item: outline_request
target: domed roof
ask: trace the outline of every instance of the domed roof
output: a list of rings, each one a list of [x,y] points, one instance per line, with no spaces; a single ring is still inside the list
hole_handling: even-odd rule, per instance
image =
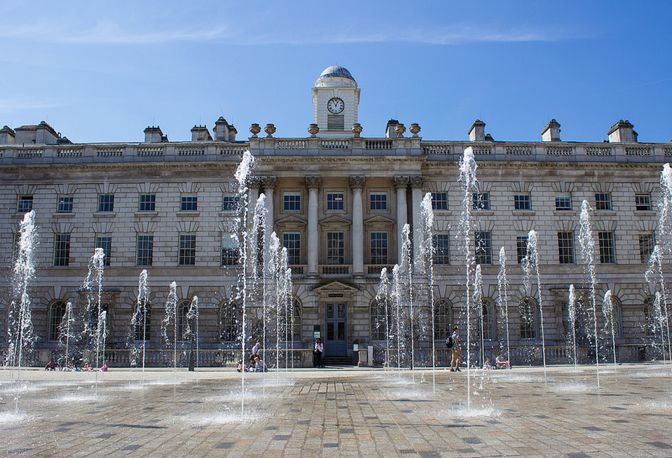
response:
[[[315,83],[315,87],[357,87],[357,83],[350,73],[346,68],[339,66],[330,66],[323,70]]]

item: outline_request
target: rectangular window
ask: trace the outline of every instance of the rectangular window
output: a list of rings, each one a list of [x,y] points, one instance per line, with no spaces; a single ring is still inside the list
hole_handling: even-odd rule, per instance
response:
[[[327,264],[344,264],[344,232],[327,232]]]
[[[136,264],[139,266],[152,266],[153,260],[153,235],[147,234],[137,234],[136,251]]]
[[[639,193],[635,195],[636,210],[641,211],[647,211],[652,209],[651,204],[651,197],[649,193]]]
[[[181,266],[188,266],[195,265],[196,257],[196,234],[179,234],[179,245],[178,264]]]
[[[156,202],[156,194],[140,194],[139,199],[139,203],[138,210],[141,212],[152,212],[156,210],[155,206]]]
[[[652,253],[655,245],[655,237],[653,231],[648,233],[643,233],[639,235],[639,243],[640,259],[642,264],[647,264]]]
[[[514,210],[531,210],[531,199],[529,194],[518,194],[514,196]]]
[[[54,233],[54,266],[69,266],[70,239],[71,237],[69,233]]]
[[[432,210],[448,210],[448,196],[446,192],[431,192],[432,206]]]
[[[17,208],[19,213],[26,213],[31,211],[33,207],[33,196],[31,195],[23,195],[18,197]]]
[[[221,250],[221,266],[234,266],[239,264],[239,259],[240,255],[239,248],[236,238],[230,233],[222,233]]]
[[[72,213],[73,209],[74,197],[70,195],[62,195],[58,197],[57,213]]]
[[[344,210],[344,193],[340,192],[334,192],[332,193],[327,193],[327,210]]]
[[[283,245],[287,250],[288,260],[288,264],[293,265],[300,264],[301,246],[301,233],[288,232],[283,234]]]
[[[387,264],[388,260],[388,236],[387,232],[370,232],[370,239],[371,264]]]
[[[102,248],[105,254],[104,261],[104,266],[110,266],[111,260],[112,237],[107,234],[103,235],[96,235],[95,242],[95,248]]]
[[[516,241],[517,255],[517,259],[518,265],[522,263],[524,258],[526,258],[527,254],[527,250],[528,236],[517,236]]]
[[[97,212],[114,212],[114,194],[98,194],[98,203]]]
[[[198,196],[195,194],[182,194],[181,197],[180,211],[198,211]]]
[[[611,201],[611,197],[610,193],[595,193],[595,210],[612,210]]]
[[[432,240],[434,251],[433,260],[434,264],[441,265],[446,265],[450,264],[449,248],[450,244],[450,239],[449,234],[433,234]]]
[[[374,192],[370,194],[370,210],[376,211],[387,210],[387,193]]]
[[[489,192],[481,192],[479,193],[472,193],[472,210],[490,210],[490,199]]]
[[[222,211],[232,212],[238,211],[239,205],[239,200],[240,198],[238,194],[224,194],[222,204]]]
[[[301,212],[301,194],[297,192],[287,192],[283,194],[283,207],[284,211],[297,212]]]
[[[598,233],[598,238],[600,258],[600,263],[615,263],[615,246],[614,233],[610,231],[602,231]]]
[[[487,265],[492,264],[492,255],[491,232],[475,232],[475,258],[476,264]]]
[[[571,231],[562,231],[557,233],[559,262],[561,264],[574,264],[575,260],[574,251],[574,233]]]
[[[344,131],[344,115],[340,115],[328,114],[327,119],[327,131]]]
[[[559,211],[568,211],[572,209],[571,193],[563,193],[555,197],[555,209]]]

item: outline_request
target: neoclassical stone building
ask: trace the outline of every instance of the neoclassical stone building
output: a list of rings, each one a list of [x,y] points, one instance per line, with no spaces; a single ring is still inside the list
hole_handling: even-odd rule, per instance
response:
[[[436,343],[441,349],[449,325],[464,322],[464,257],[457,233],[464,192],[458,180],[458,164],[465,148],[472,147],[478,164],[479,191],[470,196],[476,242],[471,248],[483,271],[483,338],[486,349],[498,347],[504,339],[502,312],[496,305],[500,246],[508,253],[510,340],[518,360],[540,341],[540,324],[535,305],[527,306],[520,265],[529,229],[538,231],[545,336],[549,359],[562,362],[568,329],[567,292],[571,283],[584,293],[588,282],[578,251],[579,209],[584,198],[592,205],[598,280],[598,301],[609,288],[615,297],[615,330],[620,359],[638,359],[650,335],[649,290],[643,275],[655,238],[660,167],[672,156],[672,144],[642,144],[629,121],[617,121],[608,132],[608,142],[561,141],[559,124],[553,119],[543,129],[540,142],[498,142],[485,133],[485,123],[475,120],[465,141],[432,141],[421,138],[419,125],[388,121],[383,137],[367,136],[358,122],[360,88],[346,68],[332,66],[323,71],[312,89],[314,117],[306,138],[279,138],[272,123],[263,128],[253,123],[250,137],[239,141],[236,128],[220,117],[211,131],[203,125],[191,128],[192,142],[170,142],[159,127],[147,127],[143,143],[73,143],[45,123],[0,130],[0,304],[4,328],[11,292],[10,281],[17,225],[27,210],[35,210],[39,231],[38,273],[32,288],[34,323],[42,359],[57,348],[58,328],[66,302],[83,303],[82,284],[93,249],[100,246],[107,252],[103,300],[107,310],[110,354],[123,353],[127,340],[140,337],[129,327],[136,301],[139,271],[148,268],[151,288],[147,349],[161,349],[161,323],[169,283],[176,280],[181,307],[197,295],[200,300],[200,344],[203,364],[221,364],[219,350],[236,347],[238,309],[233,306],[239,271],[236,244],[230,233],[238,202],[234,172],[245,149],[258,159],[249,185],[252,202],[263,191],[269,215],[267,231],[275,231],[286,249],[293,272],[295,315],[293,331],[296,348],[311,349],[316,330],[324,337],[327,357],[351,358],[354,344],[376,348],[375,362],[380,362],[384,338],[376,324],[381,318],[375,299],[381,269],[399,263],[401,228],[408,223],[417,239],[420,225],[420,202],[430,191],[434,210]],[[428,295],[419,294],[418,307],[428,307]],[[579,343],[587,353],[587,340],[579,335]]]

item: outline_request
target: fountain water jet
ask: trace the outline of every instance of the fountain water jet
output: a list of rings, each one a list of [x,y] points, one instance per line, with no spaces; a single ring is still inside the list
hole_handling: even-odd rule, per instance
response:
[[[401,310],[402,306],[401,289],[401,278],[400,267],[398,264],[393,267],[393,285],[392,287],[393,291],[395,308],[396,326],[395,332],[397,343],[396,347],[397,349],[397,366],[398,376],[401,372],[401,349],[402,345],[401,332]]]
[[[187,327],[186,335],[192,344],[192,350],[193,348],[193,343],[195,340],[196,350],[195,365],[197,370],[199,366],[199,303],[198,296],[194,296],[190,304],[188,311],[186,315]],[[195,323],[194,330],[191,326],[191,323]]]
[[[471,389],[470,385],[471,379],[470,352],[470,302],[471,298],[470,289],[470,274],[474,261],[471,251],[471,243],[473,232],[471,221],[472,192],[477,191],[476,171],[477,167],[472,148],[468,147],[464,151],[463,157],[459,165],[460,175],[459,180],[464,184],[464,191],[462,203],[462,209],[460,221],[460,234],[462,239],[465,267],[466,311],[467,343],[466,347],[467,351],[467,409],[471,408]]]
[[[389,343],[390,337],[388,304],[389,300],[389,282],[387,268],[382,268],[380,275],[380,280],[376,294],[377,308],[382,300],[384,304],[386,347],[386,359],[385,370],[389,369],[390,362]],[[376,326],[381,325],[377,321]]]
[[[410,347],[411,351],[410,360],[410,369],[413,372],[415,366],[415,350],[414,337],[415,333],[414,324],[413,283],[413,263],[411,257],[410,224],[404,224],[402,231],[402,254],[401,271],[405,274],[406,280],[406,285],[408,293],[408,310],[410,329]],[[415,374],[413,373],[413,379],[415,382]]]
[[[613,308],[612,295],[611,290],[607,290],[604,296],[602,306],[602,310],[605,317],[605,331],[611,335],[613,358],[613,363],[615,367],[617,363],[615,340],[615,336],[613,318]]]
[[[505,321],[507,357],[507,361],[511,361],[510,354],[510,339],[509,326],[508,303],[508,285],[509,285],[506,273],[506,256],[504,247],[500,247],[499,258],[500,267],[498,275],[498,304],[500,309],[502,309]]]
[[[655,245],[649,260],[648,270],[645,273],[645,278],[650,287],[654,290],[656,289],[656,283],[660,294],[660,305],[659,316],[661,324],[661,334],[663,337],[663,343],[662,348],[663,358],[668,354],[668,360],[672,361],[672,347],[670,343],[669,315],[667,309],[667,300],[665,283],[663,269],[663,251],[659,244]],[[667,352],[664,343],[666,339],[667,343]],[[665,334],[668,337],[665,339]]]
[[[176,289],[177,285],[174,280],[169,286],[169,293],[166,302],[164,316],[162,323],[162,334],[164,342],[167,347],[171,346],[171,340],[168,334],[168,330],[172,323],[173,337],[172,341],[173,353],[173,364],[174,370],[176,370],[177,364],[177,343],[178,339],[177,332],[177,296]]]
[[[426,193],[421,204],[421,213],[422,231],[423,239],[421,245],[421,254],[423,258],[423,266],[428,278],[429,297],[431,310],[431,329],[430,336],[432,347],[432,351],[431,355],[432,361],[432,381],[433,393],[436,393],[436,368],[435,327],[434,280],[433,257],[434,253],[433,232],[434,215],[432,205],[432,197],[431,193]]]
[[[481,265],[477,264],[475,269],[474,282],[473,286],[474,288],[472,300],[473,307],[476,309],[478,319],[479,333],[479,354],[478,358],[480,367],[484,368],[484,340],[483,305],[482,280]]]
[[[574,368],[576,372],[577,366],[577,360],[576,337],[576,298],[574,285],[570,284],[569,288],[568,305],[568,318],[570,322],[571,330],[572,334],[573,356]]]
[[[66,310],[61,320],[59,327],[59,344],[65,349],[64,362],[64,367],[68,369],[69,365],[70,345],[70,340],[76,338],[74,331],[75,331],[75,319],[73,313],[73,308],[72,304],[69,300],[66,305]]]
[[[544,380],[546,383],[547,377],[546,359],[545,348],[544,321],[543,313],[542,294],[539,267],[538,243],[536,231],[530,230],[528,234],[527,249],[527,254],[523,263],[523,267],[525,271],[525,284],[527,295],[531,297],[530,279],[533,272],[536,277],[537,283],[537,289],[538,303],[540,322],[540,328],[542,344],[542,358],[544,370]]]
[[[579,239],[581,250],[582,258],[587,268],[590,280],[591,298],[591,306],[593,318],[593,335],[595,351],[597,386],[599,390],[600,385],[599,370],[599,356],[597,322],[596,287],[597,281],[594,257],[595,247],[590,224],[590,213],[591,208],[586,200],[583,200],[581,208],[580,219],[580,230]]]
[[[143,375],[145,370],[146,356],[146,350],[147,310],[149,298],[148,273],[146,269],[143,269],[139,275],[137,303],[136,309],[131,319],[131,339],[135,341],[137,327],[142,325],[141,361]]]

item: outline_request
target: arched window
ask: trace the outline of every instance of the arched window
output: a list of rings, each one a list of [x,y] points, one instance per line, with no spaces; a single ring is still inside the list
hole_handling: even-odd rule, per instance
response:
[[[177,328],[177,340],[187,340],[187,336],[184,336],[188,329],[187,316],[190,306],[189,302],[185,300],[180,302],[177,306],[176,311],[176,319],[175,317]]]
[[[434,339],[439,340],[446,339],[452,332],[451,326],[452,322],[452,304],[446,299],[439,299],[435,302],[434,309]]]
[[[519,303],[520,325],[520,339],[531,339],[536,338],[537,332],[537,306],[536,301],[525,296]]]
[[[64,315],[66,311],[66,304],[62,301],[56,301],[50,305],[49,310],[49,318],[48,341],[57,341],[59,337],[60,325]]]
[[[239,317],[240,319],[241,310],[240,306],[234,301],[223,301],[220,306],[220,340],[224,342],[233,343],[239,343],[240,330]]]
[[[134,332],[134,340],[139,341],[145,340],[150,341],[151,319],[151,304],[147,301],[143,301],[142,305],[137,303],[134,306],[134,311],[132,319],[132,323]],[[144,330],[143,327],[143,322],[144,324]]]
[[[482,301],[483,330],[483,338],[486,340],[490,340],[496,338],[495,319],[495,313],[494,302],[488,298],[484,298]]]
[[[389,302],[387,305],[387,326],[386,323],[386,304],[385,300],[373,299],[370,304],[370,332],[371,340],[387,340],[387,333],[392,327],[392,312]]]

